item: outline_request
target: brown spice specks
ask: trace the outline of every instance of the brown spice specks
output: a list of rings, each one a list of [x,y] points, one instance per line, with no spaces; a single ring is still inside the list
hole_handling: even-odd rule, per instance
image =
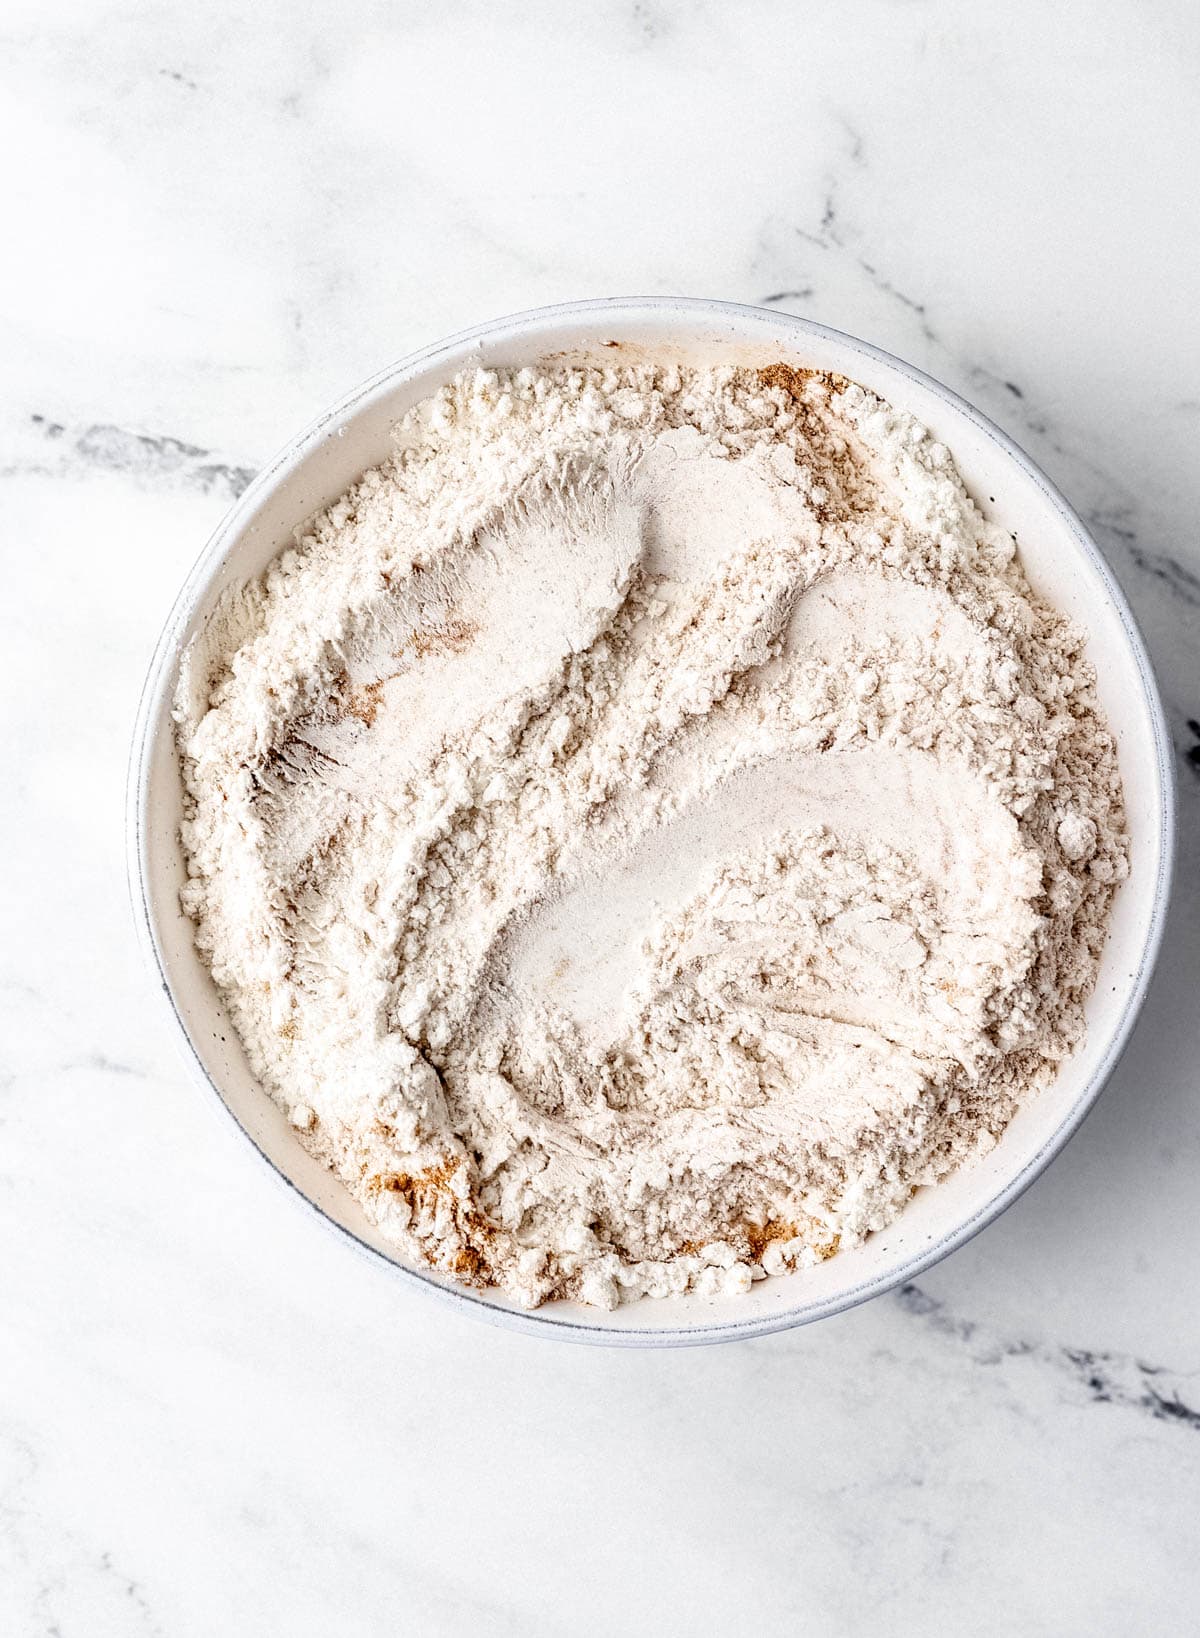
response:
[[[445,1161],[413,1174],[403,1173],[382,1175],[376,1181],[377,1188],[403,1196],[414,1207],[421,1203],[421,1196],[431,1191],[434,1195],[445,1186],[458,1170],[461,1163],[457,1161]]]
[[[409,648],[420,660],[440,653],[461,653],[469,646],[479,629],[478,623],[458,617],[452,617],[441,624],[418,628],[396,655],[399,659]]]
[[[426,1263],[452,1272],[466,1283],[482,1288],[494,1283],[485,1248],[494,1237],[494,1229],[479,1212],[470,1208],[448,1185],[462,1165],[460,1160],[447,1160],[415,1173],[380,1174],[367,1185],[375,1190],[400,1195],[416,1216],[432,1217],[439,1207],[448,1207],[458,1231],[458,1244],[446,1259],[438,1256],[439,1245],[436,1241],[425,1242],[418,1237],[417,1248]]]
[[[841,389],[848,384],[847,379],[840,374],[795,366],[779,362],[761,368],[756,372],[762,386],[777,388],[794,397],[800,397],[807,382],[815,379],[824,381],[831,389]]]
[[[744,1222],[739,1226],[744,1232],[749,1243],[750,1255],[753,1261],[760,1262],[765,1251],[773,1243],[787,1242],[798,1237],[804,1238],[806,1246],[821,1260],[826,1260],[837,1253],[840,1243],[840,1236],[836,1235],[823,1243],[812,1231],[816,1225],[810,1222],[807,1228],[799,1224],[777,1220],[763,1224]]]
[[[390,676],[352,690],[346,703],[346,712],[368,726],[373,725],[382,699],[384,687]]]
[[[441,624],[417,628],[394,653],[397,660],[406,660],[410,655],[419,661],[437,654],[462,653],[469,645],[479,630],[478,623],[453,616]],[[404,673],[402,669],[350,690],[344,706],[345,713],[356,718],[366,726],[373,726],[383,699],[386,684]]]
[[[763,1254],[770,1244],[792,1240],[801,1232],[797,1224],[773,1220],[763,1224],[745,1221],[737,1226],[741,1236],[748,1244],[750,1259],[760,1263]]]
[[[826,1260],[837,1253],[841,1238],[835,1234],[828,1242],[823,1243],[816,1239],[799,1224],[780,1220],[772,1220],[764,1224],[743,1220],[733,1225],[724,1235],[713,1238],[723,1238],[735,1246],[741,1256],[754,1263],[760,1263],[767,1248],[774,1243],[785,1242],[800,1237],[805,1237],[806,1244],[819,1259]],[[687,1240],[681,1243],[674,1256],[699,1256],[710,1241]]]

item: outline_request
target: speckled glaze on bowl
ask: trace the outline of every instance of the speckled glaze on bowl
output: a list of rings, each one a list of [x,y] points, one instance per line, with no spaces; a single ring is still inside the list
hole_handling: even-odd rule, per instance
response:
[[[128,838],[131,891],[142,941],[190,1070],[222,1115],[239,1128],[262,1163],[351,1244],[460,1310],[534,1335],[605,1344],[673,1346],[744,1339],[834,1314],[912,1278],[986,1227],[1044,1170],[1078,1127],[1118,1060],[1142,1002],[1164,928],[1173,848],[1173,792],[1168,737],[1151,665],[1126,601],[1094,542],[1059,492],[1020,450],[983,415],[931,378],[869,344],[802,319],[726,303],[677,299],[612,299],[553,307],[494,321],[410,356],[356,389],[281,451],[236,503],[207,545],[176,601],[155,652],[141,700],[129,769]],[[337,497],[361,472],[388,456],[391,427],[405,410],[465,367],[524,366],[575,358],[652,357],[667,353],[702,363],[790,364],[844,373],[915,416],[948,444],[969,487],[988,515],[1016,534],[1033,585],[1087,630],[1102,704],[1116,737],[1131,830],[1131,874],[1116,901],[1098,984],[1088,1008],[1088,1038],[1048,1088],[1021,1110],[988,1158],[917,1194],[897,1221],[863,1245],[808,1270],[761,1282],[743,1297],[709,1301],[693,1296],[639,1302],[607,1313],[560,1301],[529,1314],[498,1294],[468,1290],[397,1257],[335,1178],[305,1152],[281,1112],[255,1081],[178,903],[185,864],[178,836],[182,796],[170,712],[180,653],[204,623],[224,587],[257,576],[306,519]]]

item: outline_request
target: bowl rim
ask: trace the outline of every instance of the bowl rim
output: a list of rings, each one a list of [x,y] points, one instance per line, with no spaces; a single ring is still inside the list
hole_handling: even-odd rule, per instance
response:
[[[225,513],[192,566],[162,627],[141,690],[128,763],[126,798],[127,884],[143,957],[164,999],[178,1051],[224,1128],[238,1132],[271,1175],[357,1253],[468,1314],[526,1334],[608,1346],[678,1347],[747,1339],[797,1327],[843,1312],[910,1281],[965,1244],[1015,1202],[1076,1133],[1123,1054],[1146,995],[1164,936],[1175,854],[1175,787],[1170,735],[1152,662],[1128,601],[1089,530],[1053,482],[1017,443],[967,400],[924,371],[871,342],[804,317],[726,300],[663,296],[597,298],[532,308],[483,322],[403,356],[348,391],[278,451]],[[534,332],[551,323],[602,316],[632,322],[677,317],[758,322],[775,331],[820,338],[904,374],[975,425],[1032,481],[1090,563],[1116,614],[1135,663],[1153,730],[1158,807],[1158,867],[1145,942],[1122,1011],[1091,1076],[1063,1120],[1018,1172],[957,1225],[895,1266],[832,1296],[766,1315],[676,1326],[597,1325],[504,1307],[484,1293],[442,1283],[435,1274],[393,1259],[338,1222],[281,1170],[232,1112],[196,1050],[172,989],[149,903],[147,817],[150,755],[164,694],[171,687],[179,640],[205,587],[246,518],[279,482],[322,441],[332,423],[345,419],[385,387],[396,387],[422,369],[483,340]]]

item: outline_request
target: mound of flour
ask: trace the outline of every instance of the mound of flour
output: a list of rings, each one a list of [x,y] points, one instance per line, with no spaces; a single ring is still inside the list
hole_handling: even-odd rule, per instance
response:
[[[1119,776],[1077,630],[1030,592],[1008,536],[981,518],[943,445],[856,385],[791,370],[628,365],[465,375],[407,415],[394,454],[314,521],[258,582],[229,597],[185,660],[176,709],[187,802],[185,906],[259,1078],[378,1226],[405,1254],[476,1285],[498,1285],[529,1306],[562,1294],[605,1307],[647,1293],[742,1291],[761,1276],[814,1263],[891,1221],[914,1190],[984,1151],[1078,1041],[1112,896],[1126,869]]]

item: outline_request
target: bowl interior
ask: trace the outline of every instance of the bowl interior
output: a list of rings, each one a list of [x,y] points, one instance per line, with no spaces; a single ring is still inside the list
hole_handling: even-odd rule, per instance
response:
[[[988,1158],[919,1193],[897,1222],[862,1246],[806,1271],[761,1282],[745,1297],[712,1302],[693,1297],[641,1302],[610,1314],[560,1302],[526,1316],[501,1297],[465,1292],[422,1269],[417,1276],[456,1302],[481,1306],[493,1318],[582,1338],[632,1342],[699,1341],[775,1328],[830,1313],[910,1275],[969,1236],[1021,1190],[1073,1130],[1108,1072],[1127,1034],[1153,957],[1166,887],[1169,788],[1160,707],[1140,640],[1108,570],[1060,498],[984,418],[926,379],[862,343],[780,315],[707,304],[601,303],[502,322],[441,346],[379,377],[319,422],[268,469],[227,517],[186,586],[162,640],[143,702],[132,789],[135,866],[145,923],[191,1059],[271,1166],[331,1221],[368,1247],[405,1268],[333,1177],[304,1151],[281,1113],[255,1081],[178,905],[185,869],[178,837],[182,794],[170,714],[179,652],[203,626],[224,589],[257,575],[308,517],[337,497],[364,469],[388,456],[391,426],[406,409],[466,365],[523,366],[587,356],[599,362],[666,355],[761,365],[779,362],[842,372],[919,418],[949,445],[968,486],[987,515],[1015,534],[1032,584],[1087,629],[1102,704],[1117,739],[1131,838],[1132,876],[1117,896],[1097,989],[1088,1006],[1088,1039],[1048,1089],[1022,1109]]]

